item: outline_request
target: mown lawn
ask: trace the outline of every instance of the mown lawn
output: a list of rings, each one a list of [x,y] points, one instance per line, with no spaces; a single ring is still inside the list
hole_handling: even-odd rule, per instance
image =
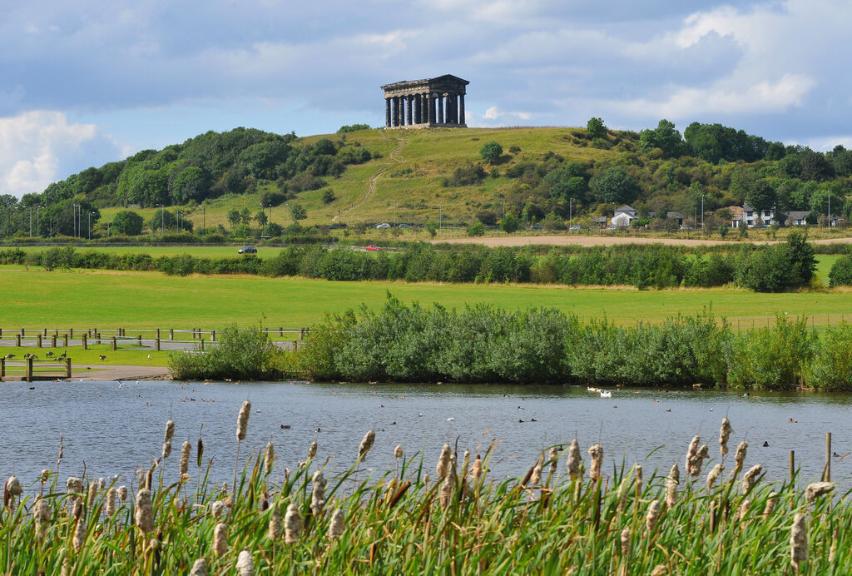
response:
[[[765,324],[777,313],[814,316],[816,325],[852,318],[852,291],[840,290],[777,294],[760,294],[733,288],[667,290],[601,289],[530,285],[493,285],[374,282],[335,282],[294,278],[274,278],[239,276],[205,276],[171,277],[155,272],[53,271],[3,265],[0,269],[0,327],[5,329],[26,328],[106,327],[219,328],[230,323],[297,327],[312,325],[328,313],[340,312],[363,304],[374,307],[382,303],[389,292],[403,300],[457,307],[482,302],[515,309],[533,306],[554,307],[587,319],[606,317],[622,325],[642,321],[656,322],[675,314],[696,314],[707,308],[743,327]]]

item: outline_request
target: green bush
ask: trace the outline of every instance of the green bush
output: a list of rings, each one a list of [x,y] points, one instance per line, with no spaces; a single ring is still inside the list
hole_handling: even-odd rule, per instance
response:
[[[500,161],[503,154],[503,149],[501,145],[494,140],[483,145],[480,151],[480,154],[484,161],[492,165],[496,164]]]
[[[815,335],[807,326],[807,318],[790,319],[785,316],[778,316],[774,326],[740,333],[731,341],[728,353],[728,382],[733,388],[763,390],[790,390],[796,388],[812,358],[817,343]]]
[[[276,348],[259,326],[241,327],[232,325],[221,332],[215,345],[211,344],[207,352],[177,352],[170,355],[169,364],[172,375],[176,380],[224,380],[257,380],[280,378],[283,353]]]
[[[831,287],[844,286],[852,285],[852,254],[848,254],[839,258],[832,267],[829,274],[830,284]]]
[[[828,328],[820,335],[818,345],[812,361],[806,372],[805,383],[812,388],[824,391],[839,391],[848,392],[852,391],[852,325],[844,323],[838,326]]]

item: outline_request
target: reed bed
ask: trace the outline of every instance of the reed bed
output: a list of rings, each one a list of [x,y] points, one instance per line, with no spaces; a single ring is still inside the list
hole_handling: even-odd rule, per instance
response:
[[[155,461],[129,481],[72,476],[63,479],[61,449],[55,464],[30,483],[12,476],[6,480],[0,522],[0,565],[6,574],[191,574],[441,574],[702,574],[849,574],[852,570],[852,512],[849,495],[827,479],[809,484],[795,476],[780,485],[763,481],[763,466],[748,461],[748,445],[741,441],[729,463],[728,441],[736,438],[726,417],[720,431],[720,446],[711,450],[698,436],[684,443],[685,471],[675,463],[665,477],[604,459],[605,441],[583,448],[575,440],[529,453],[529,472],[521,479],[499,479],[488,476],[493,445],[480,454],[462,453],[448,442],[433,455],[407,455],[401,446],[384,445],[380,434],[353,435],[350,468],[334,474],[312,444],[304,461],[300,455],[277,453],[271,443],[244,466],[233,484],[216,485],[208,480],[214,462],[204,459],[203,442],[183,443],[180,454],[154,449]],[[392,450],[398,466],[383,474],[365,471],[374,450]],[[234,453],[249,432],[249,409],[239,411]],[[179,422],[166,424],[166,442],[181,434]]]

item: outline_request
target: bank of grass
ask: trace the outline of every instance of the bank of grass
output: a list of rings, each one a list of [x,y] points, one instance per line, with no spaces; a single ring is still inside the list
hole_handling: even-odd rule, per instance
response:
[[[485,303],[512,310],[524,309],[532,305],[553,308],[576,315],[583,321],[605,318],[618,325],[632,325],[639,321],[657,323],[675,314],[694,315],[711,306],[717,317],[725,317],[736,329],[771,324],[778,313],[811,317],[815,327],[852,318],[852,291],[844,289],[768,294],[759,294],[736,288],[690,289],[640,291],[628,288],[578,288],[537,285],[493,285],[381,282],[337,282],[296,278],[270,278],[247,276],[167,276],[160,273],[81,270],[52,270],[0,265],[0,327],[9,330],[16,328],[112,327],[137,328],[194,328],[218,329],[233,323],[244,326],[261,322],[268,326],[308,327],[320,321],[328,313],[340,313],[363,304],[372,309],[382,306],[389,291],[404,302],[440,303],[458,309],[468,304]]]
[[[141,477],[140,483],[60,476],[60,463],[49,464],[37,483],[9,478],[0,527],[0,562],[9,574],[285,574],[591,574],[642,575],[685,574],[840,575],[852,568],[852,508],[846,488],[795,477],[778,485],[763,481],[763,467],[748,456],[746,442],[739,444],[735,456],[716,458],[717,447],[701,446],[697,436],[684,452],[693,455],[686,470],[673,469],[665,476],[605,459],[605,440],[583,452],[577,443],[528,448],[529,472],[521,479],[496,480],[488,472],[494,444],[481,454],[459,453],[446,444],[439,455],[406,455],[402,446],[396,448],[397,469],[364,475],[374,450],[391,451],[380,433],[368,432],[360,442],[353,431],[351,453],[339,455],[339,462],[353,462],[345,471],[332,474],[309,447],[307,458],[296,466],[289,454],[277,460],[271,444],[236,475],[240,440],[250,434],[250,404],[245,402],[238,417],[233,484],[229,488],[208,482],[211,467],[229,465],[204,459],[204,438],[178,446],[181,422],[167,424],[163,453]],[[709,482],[710,463],[728,466],[725,474]],[[724,453],[738,439],[725,437]]]
[[[88,345],[88,350],[83,350],[82,346],[75,346],[51,348],[47,347],[39,349],[31,346],[21,347],[0,346],[0,356],[5,357],[12,355],[11,361],[22,361],[25,353],[35,354],[39,360],[50,361],[51,357],[47,356],[47,352],[53,352],[54,358],[64,353],[72,359],[72,366],[87,366],[136,365],[162,367],[168,366],[170,352],[166,351],[156,351],[150,348],[123,348],[113,351],[110,345]],[[77,375],[76,369],[73,374]]]

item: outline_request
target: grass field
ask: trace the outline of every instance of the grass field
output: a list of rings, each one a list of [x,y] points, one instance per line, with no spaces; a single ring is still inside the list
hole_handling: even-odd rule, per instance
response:
[[[308,327],[325,315],[361,305],[376,306],[382,303],[389,291],[404,301],[418,301],[425,304],[438,302],[451,308],[481,302],[514,309],[535,306],[554,307],[586,319],[606,317],[622,325],[642,321],[656,322],[677,313],[694,314],[707,307],[736,324],[765,323],[777,313],[813,316],[816,325],[852,318],[852,291],[840,290],[776,294],[760,294],[733,288],[648,291],[562,287],[539,285],[472,285],[412,284],[388,282],[333,282],[322,280],[236,276],[205,276],[171,277],[151,272],[75,271],[46,271],[6,265],[0,268],[0,328],[56,328],[97,326],[106,327],[219,328],[230,322],[245,325],[262,322],[272,326]]]

